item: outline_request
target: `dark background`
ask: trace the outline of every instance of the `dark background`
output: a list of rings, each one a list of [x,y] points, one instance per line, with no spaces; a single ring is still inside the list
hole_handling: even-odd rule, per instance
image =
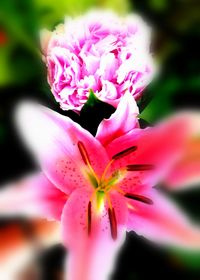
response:
[[[103,1],[83,0],[78,2],[63,0],[0,0],[0,148],[1,162],[0,185],[18,178],[36,169],[35,164],[30,157],[28,152],[19,139],[15,130],[13,120],[13,112],[16,105],[20,100],[29,99],[34,99],[57,111],[70,116],[94,133],[97,123],[87,122],[93,113],[90,109],[79,118],[73,113],[61,111],[52,96],[46,80],[46,69],[42,62],[38,51],[39,47],[38,30],[45,26],[51,29],[57,24],[62,22],[65,14],[73,15],[84,11],[93,6],[103,7],[110,7],[119,12],[123,13],[129,11],[136,12],[142,15],[154,27],[154,36],[152,46],[152,50],[158,63],[162,66],[160,74],[145,91],[145,94],[140,104],[141,115],[144,120],[143,124],[152,123],[161,118],[182,108],[200,108],[200,83],[199,74],[200,42],[199,34],[200,2],[192,0],[136,0],[131,2],[121,0]],[[162,250],[142,238],[130,233],[119,257],[118,263],[112,279],[137,280],[150,278],[159,279],[165,277],[178,277],[182,279],[200,279],[200,254],[182,252],[174,249]],[[53,275],[56,270],[62,271],[62,262],[65,252],[61,245],[56,248],[52,248],[39,257],[39,264],[43,271],[43,279],[61,279]],[[166,194],[177,201],[193,220],[199,222],[200,216],[200,193],[198,189],[179,194]],[[101,107],[101,113],[98,117],[98,121],[105,116],[104,111],[105,107]],[[110,114],[113,110],[110,106],[106,111]],[[0,227],[4,226],[5,222],[1,221]]]

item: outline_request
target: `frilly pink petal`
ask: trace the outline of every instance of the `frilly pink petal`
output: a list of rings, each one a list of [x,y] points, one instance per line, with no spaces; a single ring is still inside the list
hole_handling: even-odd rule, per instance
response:
[[[81,86],[79,82],[87,77],[93,76],[95,81],[91,88],[101,100],[116,107],[123,95],[128,90],[136,100],[141,96],[143,90],[151,81],[155,73],[155,68],[150,51],[150,29],[139,16],[129,16],[122,18],[111,12],[99,11],[94,11],[75,19],[66,19],[65,23],[57,28],[51,34],[46,32],[42,40],[42,47],[48,71],[48,81],[53,94],[63,110],[67,110],[71,109],[79,112],[87,100],[89,92],[87,88]],[[66,64],[67,56],[66,52],[70,52],[72,57],[71,62]],[[68,88],[73,88],[73,98],[70,98],[71,94]],[[82,94],[75,94],[80,90]]]

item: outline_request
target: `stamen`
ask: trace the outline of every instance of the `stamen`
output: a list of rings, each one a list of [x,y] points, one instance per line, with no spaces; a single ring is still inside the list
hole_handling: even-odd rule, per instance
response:
[[[111,235],[114,241],[115,240],[117,239],[117,224],[115,212],[114,208],[109,208],[108,211],[109,218],[111,231]]]
[[[111,235],[114,241],[115,240],[117,239],[117,222],[114,207],[113,209],[109,194],[106,194],[107,199],[109,207],[108,209],[108,213],[110,225],[111,231]]]
[[[89,201],[88,206],[88,233],[89,237],[91,233],[91,229],[92,217],[91,208],[92,204],[91,206],[91,201]]]
[[[133,152],[137,149],[137,146],[134,146],[130,147],[116,154],[111,158],[114,160],[116,160],[128,155]]]
[[[78,147],[83,160],[86,165],[90,165],[91,164],[90,161],[87,151],[84,145],[80,140],[78,143]]]
[[[107,164],[106,168],[105,168],[101,178],[100,181],[103,181],[104,180],[107,173],[110,167],[114,161],[113,159]]]
[[[110,161],[107,165],[102,175],[101,180],[102,181],[104,180],[107,173],[109,169],[114,161],[123,157],[130,154],[130,153],[134,152],[137,148],[137,146],[134,146],[130,147],[114,155]]]
[[[85,164],[88,166],[91,173],[95,179],[96,180],[95,184],[96,186],[99,182],[99,179],[96,174],[91,165],[91,163],[89,157],[89,156],[86,149],[84,145],[81,141],[78,141],[78,147],[82,158]]]
[[[135,200],[151,205],[153,204],[153,201],[150,199],[144,196],[136,194],[126,193],[124,196],[131,199]]]
[[[156,167],[154,165],[148,164],[134,164],[132,165],[127,165],[126,168],[127,171],[145,171],[152,170]]]

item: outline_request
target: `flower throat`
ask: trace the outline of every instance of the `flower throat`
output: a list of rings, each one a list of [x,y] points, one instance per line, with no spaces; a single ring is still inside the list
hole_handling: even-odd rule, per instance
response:
[[[89,201],[87,211],[87,227],[88,235],[90,235],[92,231],[92,203],[95,198],[97,203],[97,207],[99,210],[103,204],[104,206],[104,199],[106,199],[108,203],[108,215],[110,226],[111,231],[111,235],[114,240],[117,238],[117,221],[115,211],[112,205],[109,193],[111,190],[115,190],[127,198],[132,199],[148,204],[153,204],[152,200],[146,197],[136,194],[126,193],[117,186],[117,185],[125,176],[128,171],[143,171],[150,170],[154,168],[154,166],[150,164],[136,164],[128,165],[123,168],[119,170],[114,171],[111,176],[107,178],[108,171],[109,171],[112,165],[115,161],[120,159],[136,151],[138,146],[132,146],[126,149],[121,151],[113,156],[106,166],[100,178],[98,177],[93,168],[87,151],[82,141],[78,141],[78,148],[84,163],[88,167],[87,174],[90,181],[94,188],[94,191]]]

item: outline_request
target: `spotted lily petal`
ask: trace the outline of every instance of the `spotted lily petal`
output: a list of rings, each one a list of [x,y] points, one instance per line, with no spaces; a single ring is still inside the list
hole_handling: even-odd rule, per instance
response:
[[[112,229],[108,211],[109,206],[106,204],[104,209],[97,210],[94,203],[92,203],[90,222],[88,219],[88,208],[89,202],[92,197],[92,193],[88,189],[82,188],[73,192],[65,206],[62,217],[63,236],[65,244],[70,250],[69,260],[67,268],[68,280],[89,280],[96,279],[98,280],[107,279],[109,273],[113,265],[114,257],[119,249],[119,248],[125,237],[125,228],[127,213],[125,201],[119,194],[113,194],[110,198],[112,205],[115,210],[117,229],[117,236],[114,241],[112,237]],[[90,226],[90,233],[88,236],[88,226]]]
[[[181,118],[174,122],[170,120],[160,124],[152,128],[141,129],[137,128],[111,142],[106,148],[106,149],[111,159],[112,158],[121,153],[132,147],[135,147],[135,151],[121,157],[113,163],[113,169],[116,169],[128,167],[129,170],[133,169],[126,177],[126,181],[129,177],[134,184],[147,184],[151,186],[155,185],[158,182],[171,166],[174,160],[179,157],[184,147],[186,141],[187,127],[185,120]],[[134,165],[141,166],[142,169],[134,170]],[[142,167],[149,166],[149,170],[143,170]]]
[[[44,107],[33,104],[27,103],[20,106],[17,113],[18,126],[27,143],[33,151],[40,163],[44,172],[51,182],[52,182],[63,191],[68,194],[78,187],[87,186],[88,183],[83,174],[85,166],[78,147],[78,142],[83,142],[90,156],[90,160],[96,173],[100,173],[103,171],[103,167],[109,159],[104,149],[100,144],[91,134],[69,118],[63,116]]]

